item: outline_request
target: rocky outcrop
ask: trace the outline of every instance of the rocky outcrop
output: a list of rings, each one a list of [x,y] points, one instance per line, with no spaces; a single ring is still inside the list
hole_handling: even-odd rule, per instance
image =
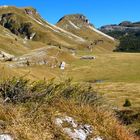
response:
[[[38,14],[36,10],[37,9],[35,9],[31,7],[27,8],[29,7],[25,8],[25,14],[31,15],[35,15]]]
[[[8,62],[8,66],[13,67],[25,67],[37,65],[46,65],[52,68],[59,67],[60,63],[55,53],[55,55],[49,55],[48,53],[50,48],[46,49],[47,48],[40,48],[42,49],[38,49],[33,51],[29,53],[18,57],[14,57],[12,60],[12,63],[9,64]],[[58,55],[59,50],[57,53]],[[50,47],[53,48],[53,47],[54,46]]]
[[[124,21],[120,23],[119,26],[129,27],[132,26],[133,23],[129,21]]]
[[[4,27],[8,29],[14,34],[20,36],[24,38],[27,37],[29,39],[34,39],[32,38],[36,35],[35,34],[32,29],[32,23],[24,21],[25,22],[20,21],[17,16],[13,13],[6,13],[1,15],[0,16],[0,24]]]
[[[61,29],[62,28],[66,30],[77,29],[78,30],[82,28],[83,27],[90,26],[94,27],[93,26],[90,22],[86,17],[87,16],[85,16],[81,14],[74,14],[70,15],[67,15],[61,18],[57,23],[58,26],[60,23],[63,23],[63,21],[67,21],[65,23],[61,25]]]
[[[88,124],[81,124],[77,123],[77,122],[74,118],[67,116],[62,116],[64,117],[60,116],[62,117],[56,117],[55,121],[55,125],[61,129],[61,131],[62,131],[66,134],[73,140],[85,140],[89,139],[92,140],[104,140],[101,137],[97,136],[93,138],[91,135],[94,132],[92,126]]]
[[[0,140],[14,140],[10,134],[0,134]]]
[[[12,61],[15,57],[15,56],[2,51],[0,51],[0,61]]]

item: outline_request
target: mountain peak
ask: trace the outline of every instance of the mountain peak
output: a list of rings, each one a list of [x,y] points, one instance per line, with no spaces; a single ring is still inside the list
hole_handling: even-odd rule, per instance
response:
[[[59,20],[58,22],[59,22],[63,19],[67,19],[80,20],[86,23],[89,23],[89,20],[86,18],[87,17],[82,14],[68,14],[70,15],[66,15]]]
[[[67,15],[61,18],[57,23],[57,25],[61,24],[65,30],[74,29],[79,29],[83,27],[90,26],[92,26],[93,28],[93,26],[87,18],[87,17],[82,14],[69,14],[71,15]]]

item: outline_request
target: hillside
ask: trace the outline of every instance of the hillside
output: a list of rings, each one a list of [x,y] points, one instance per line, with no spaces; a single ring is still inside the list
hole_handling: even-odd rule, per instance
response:
[[[82,50],[100,52],[111,52],[114,48],[116,44],[116,43],[113,38],[110,37],[100,32],[93,27],[86,18],[86,17],[82,15],[83,20],[79,20],[79,26],[81,23],[81,30],[75,30],[75,27],[70,24],[72,26],[72,30],[68,30],[62,27],[62,28],[58,27],[59,25],[63,23],[63,20],[61,20],[61,23],[57,24],[57,26],[53,25],[42,19],[42,18],[39,14],[34,8],[28,7],[23,8],[19,8],[12,6],[1,6],[0,9],[0,34],[1,38],[0,47],[1,51],[4,51],[15,56],[19,56],[28,53],[33,50],[36,49],[44,47],[56,46],[56,48],[63,49],[72,52],[76,50]],[[64,23],[63,26],[65,26],[65,19],[64,17]],[[77,18],[82,17],[79,14]],[[74,16],[75,18],[74,14],[71,18]],[[69,22],[72,23],[73,21]]]
[[[140,40],[139,42],[140,38],[140,22],[136,22],[134,23],[127,21],[125,21],[117,25],[109,25],[103,26],[99,29],[103,32],[115,38],[120,40],[120,44],[116,50],[116,51],[133,52],[140,52]]]
[[[62,29],[50,24],[42,19],[35,9],[28,7],[30,8],[25,8],[7,7],[1,7],[0,10],[1,18],[0,25],[4,27],[11,31],[12,33],[25,40],[29,40],[38,41],[46,44],[53,45],[68,47],[74,47],[72,48],[83,46],[83,44],[86,44],[86,41],[80,37],[77,36]]]
[[[71,15],[67,15],[63,17],[58,21],[56,25],[59,27],[64,29],[85,39],[88,40],[89,44],[88,45],[91,49],[95,50],[97,49],[101,49],[105,48],[107,50],[113,50],[114,45],[115,47],[115,42],[114,38],[111,37],[96,29],[84,15],[80,14],[75,14]]]

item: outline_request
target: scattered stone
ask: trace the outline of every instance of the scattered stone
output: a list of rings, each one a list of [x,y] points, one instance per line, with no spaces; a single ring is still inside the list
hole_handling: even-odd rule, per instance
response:
[[[3,61],[12,61],[13,60],[15,56],[13,55],[11,55],[5,52],[1,51],[0,52],[0,60]]]
[[[7,134],[0,134],[0,140],[14,140],[11,135]]]
[[[10,98],[9,97],[5,97],[7,98],[2,102],[5,103],[10,102]]]
[[[101,83],[105,82],[105,80],[95,80],[95,83]]]
[[[2,120],[0,120],[0,129],[4,129],[6,125],[6,122]]]
[[[26,35],[24,39],[23,38],[23,43],[26,44],[28,40],[28,37]]]
[[[100,137],[98,137],[93,140],[104,140]]]
[[[63,70],[65,69],[66,64],[63,60],[60,65],[60,69]]]
[[[61,128],[64,132],[65,133],[72,139],[75,140],[86,140],[91,133],[92,135],[93,130],[91,126],[87,124],[83,125],[82,124],[78,124],[72,117],[66,116],[64,117],[59,117],[55,119],[55,123],[58,127],[62,127]],[[68,125],[67,127],[65,127],[62,125],[67,123]],[[70,127],[68,127],[69,125]]]
[[[76,56],[76,51],[72,50],[71,49],[71,54],[74,56]]]
[[[31,40],[35,37],[36,33],[32,33],[30,36],[30,40]]]
[[[90,60],[96,59],[96,57],[94,56],[82,56],[81,59]]]

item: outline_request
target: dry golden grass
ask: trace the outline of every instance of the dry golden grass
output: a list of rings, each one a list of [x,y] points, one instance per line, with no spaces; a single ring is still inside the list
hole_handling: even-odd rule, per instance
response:
[[[67,140],[69,139],[66,134],[64,134],[62,130],[58,128],[54,122],[56,117],[61,116],[59,115],[64,115],[72,117],[80,123],[85,124],[90,124],[93,128],[93,132],[91,136],[94,137],[100,136],[105,139],[110,140],[137,140],[138,138],[133,135],[123,126],[120,123],[116,118],[115,115],[102,105],[98,105],[99,100],[98,100],[92,104],[89,102],[91,99],[87,100],[83,100],[83,94],[85,93],[91,97],[88,92],[89,92],[95,95],[93,88],[89,90],[89,87],[80,85],[79,86],[74,84],[69,80],[60,83],[58,82],[48,82],[46,86],[43,84],[39,86],[32,85],[32,90],[35,86],[35,90],[39,92],[38,94],[45,89],[48,89],[45,87],[53,87],[52,91],[41,98],[34,100],[33,98],[29,100],[22,102],[18,101],[13,103],[2,103],[2,99],[1,97],[0,110],[0,119],[3,123],[3,126],[0,131],[2,133],[10,133],[15,139],[19,140],[40,140],[38,139],[47,140]],[[18,87],[16,83],[15,84],[15,77],[11,82],[11,86],[14,85]],[[7,79],[3,87],[8,88],[10,87],[5,85],[9,84],[8,83]],[[31,93],[30,84],[28,82],[28,89]],[[12,90],[10,89],[5,90],[8,95],[8,90]],[[18,78],[16,82],[20,83]],[[24,88],[22,86],[21,89],[23,88],[23,91],[20,92],[24,92]],[[96,97],[92,96],[93,100]],[[69,89],[73,89],[70,92]],[[14,83],[12,82],[14,79]],[[18,93],[21,94],[23,93]]]
[[[54,122],[54,118],[59,114],[63,114],[71,116],[78,120],[78,122],[83,123],[87,123],[92,125],[94,129],[94,134],[91,136],[101,136],[108,140],[137,140],[137,138],[135,137],[130,133],[121,125],[119,123],[112,114],[105,110],[100,108],[87,106],[77,106],[73,101],[57,100],[57,102],[54,101],[51,105],[43,104],[38,108],[37,109],[38,104],[34,104],[34,106],[29,105],[31,107],[28,107],[28,104],[26,106],[22,105],[7,105],[5,106],[1,105],[0,108],[1,109],[0,114],[0,119],[4,121],[5,123],[5,128],[1,132],[13,134],[11,135],[15,137],[15,139],[26,140],[40,140],[38,139],[47,140],[58,140],[63,139],[68,140],[69,138],[65,135],[64,135],[62,131],[57,128],[53,122]]]
[[[101,93],[110,105],[115,106],[113,107],[123,108],[123,105],[125,101],[125,99],[129,99],[130,100],[132,104],[131,108],[139,108],[140,104],[140,84],[138,83],[124,83],[116,82],[118,83],[112,82],[113,83],[107,82],[109,83],[96,84],[96,86],[95,86],[97,91]]]
[[[57,105],[60,111],[61,108],[61,112],[66,112],[66,114],[70,114],[70,116],[76,116],[76,119],[80,121],[78,122],[82,122],[92,124],[93,127],[94,125],[94,133],[96,133],[92,136],[98,135],[102,136],[103,134],[105,137],[105,139],[112,140],[133,140],[138,139],[132,135],[127,131],[125,127],[121,125],[119,121],[117,121],[115,117],[112,113],[107,110],[101,108],[95,107],[91,107],[87,105],[87,106],[78,107],[77,108],[73,102],[70,102],[68,103],[64,101],[62,101],[61,104],[59,102]]]

